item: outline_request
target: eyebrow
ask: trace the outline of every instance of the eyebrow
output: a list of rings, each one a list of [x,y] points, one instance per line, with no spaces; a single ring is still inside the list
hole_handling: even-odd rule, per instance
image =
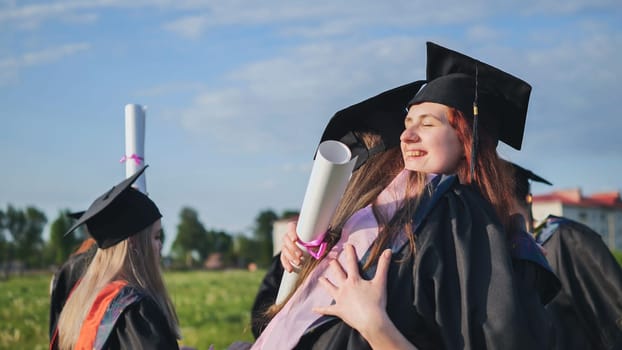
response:
[[[441,118],[433,114],[425,113],[427,114],[424,114],[420,115],[420,119],[432,118],[440,121],[441,119]]]
[[[432,118],[439,121],[441,121],[443,120],[439,117],[433,114],[428,113],[424,113],[422,114],[418,114],[413,117],[414,116],[407,115],[406,119],[409,120],[414,120],[416,119],[423,120],[427,118]]]

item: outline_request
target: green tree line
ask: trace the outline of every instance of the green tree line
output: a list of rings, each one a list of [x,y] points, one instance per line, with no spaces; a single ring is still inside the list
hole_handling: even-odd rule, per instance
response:
[[[296,211],[285,211],[280,216],[270,209],[261,211],[256,217],[251,229],[252,235],[234,234],[222,230],[206,228],[200,219],[197,211],[189,207],[184,207],[180,210],[177,230],[170,254],[164,260],[170,268],[199,268],[205,266],[206,262],[213,260],[213,267],[246,267],[250,262],[262,267],[268,266],[272,257],[272,226],[275,221],[297,215]],[[46,215],[36,207],[16,208],[9,204],[5,210],[0,209],[0,258],[1,276],[6,278],[12,273],[19,273],[29,269],[41,269],[60,265],[73,253],[88,236],[83,226],[69,234],[64,235],[75,221],[69,215],[69,210],[61,210],[49,227],[50,233],[48,241],[43,239],[44,230],[48,222]],[[163,241],[166,237],[166,231],[163,236]]]
[[[258,213],[251,228],[251,235],[233,234],[222,230],[206,228],[200,219],[197,211],[190,207],[184,207],[180,210],[177,230],[170,254],[164,260],[169,268],[187,269],[202,268],[211,261],[211,268],[228,267],[245,267],[251,263],[255,263],[260,267],[266,267],[272,260],[272,228],[275,221],[299,215],[294,211],[286,211],[279,215],[269,208]],[[6,278],[12,273],[20,273],[28,269],[43,269],[61,265],[79,246],[88,235],[82,227],[65,236],[65,234],[74,222],[67,210],[61,210],[50,226],[50,233],[48,241],[43,240],[43,233],[48,221],[44,213],[35,207],[16,208],[9,204],[5,210],[0,209],[0,278]],[[622,266],[622,251],[613,251],[615,257]],[[162,240],[166,238],[165,232]]]

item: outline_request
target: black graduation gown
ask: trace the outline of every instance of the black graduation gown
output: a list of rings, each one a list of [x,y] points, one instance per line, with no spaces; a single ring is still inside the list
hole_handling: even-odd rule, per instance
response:
[[[158,350],[179,349],[176,337],[169,327],[166,318],[155,302],[150,297],[144,297],[138,302],[128,307],[117,321],[112,332],[109,337],[105,347],[107,349],[153,349]]]
[[[97,250],[97,247],[94,243],[88,250],[80,254],[73,255],[64,263],[60,267],[53,277],[50,304],[49,329],[49,335],[51,340],[59,316],[70,292],[76,283],[83,275]]]
[[[558,276],[562,284],[562,291],[546,306],[552,317],[557,331],[557,349],[622,349],[622,269],[603,241],[600,235],[586,226],[568,219],[551,216],[547,219],[548,224],[539,230],[538,237],[547,251],[547,257],[553,270]]]
[[[423,217],[414,220],[421,223],[416,230],[417,253],[409,255],[407,244],[394,252],[388,274],[387,291],[387,311],[394,324],[407,339],[420,349],[550,349],[553,341],[549,328],[550,324],[538,288],[547,284],[542,281],[552,278],[542,267],[529,261],[512,261],[508,242],[491,206],[473,189],[459,184],[455,180],[444,190],[436,193],[437,197]],[[359,333],[337,318],[325,316],[305,333],[297,345],[296,349],[370,349],[369,345]]]

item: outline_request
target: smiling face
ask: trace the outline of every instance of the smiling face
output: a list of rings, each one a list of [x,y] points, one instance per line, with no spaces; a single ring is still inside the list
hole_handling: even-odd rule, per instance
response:
[[[441,104],[429,102],[423,102],[410,107],[405,120],[405,129],[400,138],[402,153],[406,169],[425,173],[446,174],[452,174],[456,172],[460,164],[464,159],[464,148],[455,130],[449,123],[448,116],[449,108]]]

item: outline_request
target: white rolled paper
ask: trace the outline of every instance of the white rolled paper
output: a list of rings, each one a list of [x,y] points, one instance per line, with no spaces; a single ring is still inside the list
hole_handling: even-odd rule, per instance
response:
[[[125,154],[123,158],[125,164],[126,174],[126,178],[130,177],[145,165],[145,155],[144,151],[145,139],[145,107],[135,104],[127,104],[125,107]],[[147,195],[145,174],[143,173],[136,181],[133,186]]]
[[[310,242],[315,240],[326,232],[336,209],[344,193],[351,176],[357,158],[352,159],[350,149],[344,144],[338,141],[329,140],[322,142],[319,146],[308,183],[296,229],[300,240],[304,242]],[[277,304],[281,303],[292,289],[298,276],[296,272],[284,272],[276,300]]]

